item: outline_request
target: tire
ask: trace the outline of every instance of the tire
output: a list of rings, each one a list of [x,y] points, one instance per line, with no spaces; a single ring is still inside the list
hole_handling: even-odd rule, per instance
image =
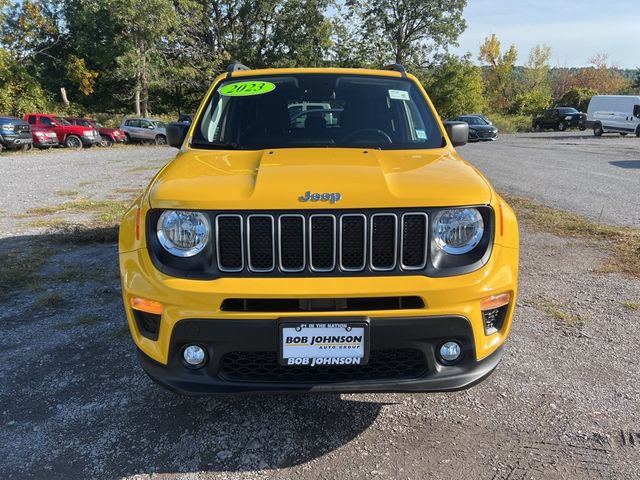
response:
[[[2,143],[0,143],[0,152],[1,154],[4,149],[4,145],[3,147]]]
[[[536,122],[533,127],[533,130],[537,132],[541,132],[543,129],[541,127],[539,122]]]
[[[558,123],[557,130],[562,132],[566,131],[568,126],[567,126],[566,122],[562,121]]]
[[[100,146],[105,147],[112,147],[114,144],[114,142],[109,136],[105,135],[103,136],[101,136]]]
[[[132,143],[132,140],[129,134],[130,133],[125,132],[125,143],[130,144]]]
[[[164,135],[157,135],[155,138],[155,144],[158,145],[166,145],[167,143],[166,136]]]
[[[636,137],[640,137],[640,124],[637,128],[635,133]]]
[[[29,144],[25,144],[21,147],[21,151],[24,152],[28,152],[32,150],[33,150],[33,144],[31,143],[27,143]]]
[[[593,128],[594,136],[599,137],[601,137],[603,134],[603,129],[601,124],[595,124]]]
[[[65,139],[64,144],[67,148],[74,149],[81,149],[82,147],[82,142],[80,138],[78,136],[74,135],[70,135]]]

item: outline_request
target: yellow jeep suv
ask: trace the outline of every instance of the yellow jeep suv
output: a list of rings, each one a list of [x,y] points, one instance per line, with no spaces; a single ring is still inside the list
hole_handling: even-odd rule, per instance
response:
[[[513,211],[474,167],[462,160],[453,147],[467,143],[468,125],[457,122],[442,124],[420,82],[399,64],[379,69],[276,69],[252,70],[236,63],[214,81],[191,125],[180,123],[167,126],[167,141],[180,152],[160,171],[122,219],[119,244],[123,299],[129,326],[144,370],[159,383],[177,392],[202,394],[270,391],[399,392],[455,390],[468,387],[488,376],[498,364],[513,316],[517,288],[518,228]]]

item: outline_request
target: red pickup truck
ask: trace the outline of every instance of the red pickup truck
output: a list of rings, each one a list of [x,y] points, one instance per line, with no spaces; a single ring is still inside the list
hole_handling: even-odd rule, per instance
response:
[[[24,119],[33,127],[40,128],[55,132],[60,143],[70,148],[90,147],[100,143],[100,136],[97,130],[91,127],[73,125],[61,117],[48,114],[29,113],[25,115]]]

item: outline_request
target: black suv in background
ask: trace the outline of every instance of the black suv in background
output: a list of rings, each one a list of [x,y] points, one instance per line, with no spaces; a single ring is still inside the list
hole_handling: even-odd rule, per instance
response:
[[[5,149],[9,150],[22,149],[26,151],[32,149],[32,136],[29,124],[23,120],[15,117],[0,117],[0,152]]]
[[[558,107],[546,110],[542,116],[536,117],[533,120],[532,126],[534,130],[539,131],[546,129],[553,129],[557,131],[564,131],[570,128],[578,128],[583,132],[586,128],[586,114],[580,112],[574,108],[570,107]]]

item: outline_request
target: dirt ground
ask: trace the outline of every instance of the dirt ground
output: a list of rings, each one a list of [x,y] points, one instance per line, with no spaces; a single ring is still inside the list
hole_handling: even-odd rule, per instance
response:
[[[31,163],[48,163],[48,156],[37,154],[24,160],[29,176],[4,175],[0,182],[2,190],[30,191],[28,200],[3,199],[0,250],[4,262],[17,261],[14,284],[8,283],[0,294],[0,477],[10,479],[90,478],[219,479],[259,478],[348,479],[373,478],[423,479],[464,478],[499,480],[550,479],[640,479],[640,371],[637,354],[640,331],[640,281],[598,268],[607,260],[605,247],[535,231],[531,226],[522,225],[521,286],[514,326],[501,364],[489,379],[468,391],[444,394],[273,395],[216,398],[181,397],[162,389],[149,380],[138,366],[121,305],[114,230],[97,225],[91,235],[67,240],[33,219],[86,218],[96,212],[52,212],[24,215],[31,207],[65,203],[70,199],[123,199],[148,181],[154,170],[174,154],[170,148],[127,148],[91,151],[91,162],[75,153],[61,160],[75,166],[70,176],[49,187],[50,177]],[[14,157],[2,157],[0,166],[16,161]],[[79,193],[67,196],[54,193],[63,189]],[[9,187],[22,180],[25,187]]]

